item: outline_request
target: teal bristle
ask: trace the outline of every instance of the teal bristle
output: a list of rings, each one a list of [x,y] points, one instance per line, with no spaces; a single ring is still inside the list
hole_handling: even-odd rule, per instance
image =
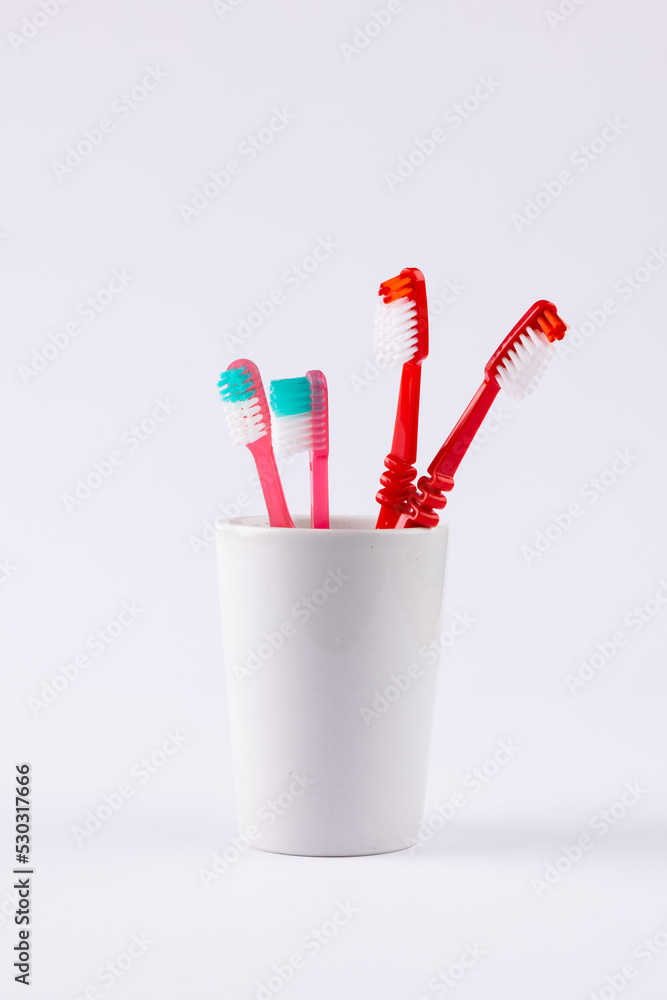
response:
[[[224,402],[240,403],[252,398],[255,394],[254,384],[251,373],[243,365],[223,371],[218,384],[219,392]]]
[[[307,377],[275,380],[270,383],[270,405],[275,417],[286,417],[310,412],[312,407],[312,400],[310,383]]]

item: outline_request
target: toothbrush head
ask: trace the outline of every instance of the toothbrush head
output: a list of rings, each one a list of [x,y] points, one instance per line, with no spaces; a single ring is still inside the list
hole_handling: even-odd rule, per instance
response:
[[[233,445],[249,445],[267,435],[270,422],[268,407],[262,382],[256,365],[244,358],[232,362],[226,371],[222,372],[218,385],[220,395],[225,405],[226,416],[232,439]]]
[[[428,355],[428,316],[424,275],[416,268],[404,268],[399,275],[382,283],[379,289],[381,300],[377,306],[374,331],[374,348],[378,366],[382,368],[397,367],[408,362],[419,363]]]
[[[485,369],[486,378],[493,380],[513,398],[517,400],[523,399],[535,388],[554,354],[551,345],[564,337],[567,326],[558,315],[555,306],[545,300],[538,300],[515,326],[489,361]]]
[[[326,379],[322,372],[313,369],[304,377],[271,381],[269,395],[272,414],[272,432],[274,448],[278,455],[291,455],[307,451],[328,455],[328,404]]]

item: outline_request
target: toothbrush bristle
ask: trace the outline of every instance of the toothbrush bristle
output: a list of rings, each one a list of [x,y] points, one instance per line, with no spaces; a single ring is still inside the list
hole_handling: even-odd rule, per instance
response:
[[[226,369],[221,375],[218,386],[221,397],[225,403],[232,402],[240,402],[248,399],[255,395],[255,391],[252,373],[244,366]]]
[[[556,340],[562,340],[565,334],[567,327],[563,320],[554,312],[547,308],[545,308],[543,313],[537,315],[537,320],[542,332],[551,344]]]
[[[257,394],[252,373],[243,365],[227,369],[222,373],[218,385],[219,391],[225,406],[226,419],[234,445],[248,445],[267,434],[268,430],[262,410],[261,402]]]
[[[271,409],[274,414],[281,417],[310,412],[311,406],[311,388],[307,377],[300,377],[296,378],[275,380],[270,383],[270,389],[269,396]]]
[[[270,388],[270,401],[272,416],[272,431],[274,450],[281,455],[291,455],[320,449],[324,447],[326,436],[326,407],[324,391],[316,382],[312,388],[308,377],[272,381]]]
[[[497,366],[496,373],[498,384],[514,399],[521,400],[531,393],[538,383],[555,353],[551,348],[547,334],[541,329],[536,330],[528,326],[513,343],[503,356]]]
[[[379,288],[380,301],[377,306],[375,319],[373,343],[378,368],[397,368],[411,360],[421,361],[428,352],[428,316],[426,306],[425,284],[423,274],[417,268],[404,268],[400,274],[382,283]]]
[[[412,278],[409,273],[402,273],[382,283],[379,289],[379,294],[387,305],[401,298],[406,297],[410,298],[414,287]]]
[[[417,352],[419,342],[416,305],[412,299],[401,297],[387,303],[379,301],[376,311],[373,341],[373,345],[377,363],[380,368],[392,368],[400,366],[414,357]]]
[[[227,422],[234,445],[248,445],[266,435],[268,431],[262,415],[262,409],[258,398],[254,396],[239,403],[225,403],[225,409]]]
[[[294,455],[313,450],[313,431],[311,413],[291,416],[272,416],[272,436],[274,449],[277,455]]]
[[[559,317],[555,306],[547,300],[537,300],[513,328],[490,359],[485,368],[485,377],[495,379],[500,387],[516,399],[523,399],[534,389],[554,354],[551,345],[564,337],[567,327],[564,321]]]

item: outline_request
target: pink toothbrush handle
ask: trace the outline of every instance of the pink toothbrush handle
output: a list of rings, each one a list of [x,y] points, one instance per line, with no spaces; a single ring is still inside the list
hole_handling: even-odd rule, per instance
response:
[[[313,452],[310,457],[311,499],[311,527],[329,529],[328,466],[328,457],[327,453]]]
[[[275,527],[294,527],[287,505],[269,436],[265,436],[247,445],[255,460],[258,474],[268,513],[270,526]]]
[[[310,370],[306,374],[311,390],[311,395],[313,438],[313,448],[310,452],[311,516],[311,528],[329,529],[328,456],[329,450],[328,390],[326,378],[320,370]]]

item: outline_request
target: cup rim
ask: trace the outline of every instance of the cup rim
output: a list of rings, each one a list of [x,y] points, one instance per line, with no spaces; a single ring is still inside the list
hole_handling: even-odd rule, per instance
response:
[[[267,514],[257,514],[231,518],[217,527],[217,535],[229,529],[243,529],[244,533],[257,534],[275,534],[287,532],[312,535],[341,534],[356,535],[371,534],[376,537],[395,534],[394,529],[384,529],[376,530],[375,526],[377,519],[377,514],[331,514],[330,519],[331,525],[329,529],[312,529],[310,525],[310,515],[293,515],[295,528],[269,526]],[[421,533],[432,532],[441,533],[448,530],[449,525],[441,521],[435,528],[427,528],[419,526],[398,529],[401,535],[410,536]],[[343,522],[340,526],[336,526],[335,522]]]

